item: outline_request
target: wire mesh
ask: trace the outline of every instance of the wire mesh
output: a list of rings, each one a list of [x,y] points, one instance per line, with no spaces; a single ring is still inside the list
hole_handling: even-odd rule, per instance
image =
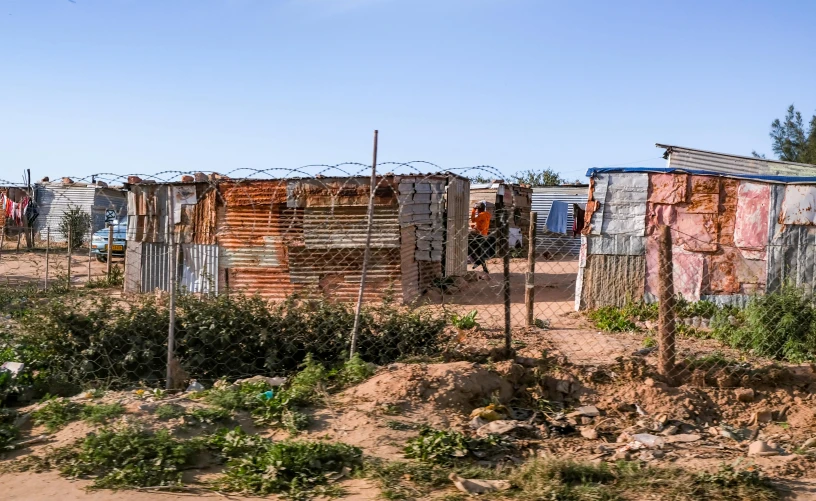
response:
[[[531,188],[503,182],[471,183],[470,178],[499,179],[498,171],[485,167],[447,171],[425,162],[380,164],[400,173],[377,175],[374,193],[369,189],[368,166],[353,163],[299,169],[239,170],[225,175],[181,172],[127,176],[102,174],[59,185],[60,200],[47,196],[51,183],[37,185],[26,195],[38,202],[39,213],[28,238],[6,218],[0,261],[4,289],[0,301],[6,320],[1,361],[26,361],[29,370],[52,386],[184,386],[194,379],[208,385],[221,378],[289,374],[309,355],[330,365],[351,357],[353,327],[363,270],[366,274],[357,333],[357,356],[375,364],[443,359],[486,360],[557,357],[564,363],[593,369],[636,359],[655,377],[679,384],[733,387],[776,367],[811,361],[814,345],[812,229],[777,223],[785,189],[711,176],[668,178],[662,173],[594,177],[590,188]],[[64,222],[72,209],[77,217],[69,236]],[[667,246],[660,247],[663,226],[670,228]],[[373,197],[373,212],[369,226],[368,205]]]

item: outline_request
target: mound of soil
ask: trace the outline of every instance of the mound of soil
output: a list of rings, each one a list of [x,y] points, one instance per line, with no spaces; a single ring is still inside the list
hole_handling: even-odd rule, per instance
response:
[[[508,402],[513,396],[513,386],[499,375],[471,362],[454,362],[452,363],[426,365],[410,364],[394,364],[365,382],[345,392],[344,397],[358,405],[374,408],[386,406],[399,406],[406,409],[415,407],[419,404],[428,404],[439,410],[450,409],[468,412],[494,396],[504,403]]]

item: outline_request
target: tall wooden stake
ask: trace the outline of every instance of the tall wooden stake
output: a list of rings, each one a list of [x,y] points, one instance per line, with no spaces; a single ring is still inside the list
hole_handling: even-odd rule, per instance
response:
[[[504,327],[505,341],[505,350],[508,357],[510,357],[512,340],[511,335],[511,298],[510,275],[510,260],[509,237],[509,219],[506,206],[503,202],[500,214],[500,248],[502,253],[503,265],[503,288],[504,310],[505,323]]]
[[[663,224],[660,228],[659,239],[659,271],[658,275],[659,285],[659,373],[669,379],[673,378],[675,371],[676,354],[675,333],[675,300],[673,282],[672,240],[669,226]]]
[[[109,225],[107,249],[106,275],[109,283],[111,279],[112,265],[112,257],[114,237],[114,229],[113,225]]]
[[[525,301],[527,326],[532,328],[535,324],[534,312],[535,292],[535,275],[536,253],[536,234],[537,212],[530,212],[530,225],[528,235],[528,269],[525,278]]]
[[[71,262],[72,252],[73,224],[68,224],[68,234],[67,257],[67,282],[69,289],[71,286]]]
[[[46,241],[45,264],[45,273],[44,286],[44,290],[47,290],[48,286],[49,269],[50,259],[50,227],[46,227]]]
[[[377,187],[376,174],[378,143],[378,130],[374,130],[373,156],[370,183],[370,193],[367,216],[367,231],[363,259],[360,284],[351,339],[350,356],[353,356],[357,351],[357,342],[360,318],[367,275],[367,270],[370,257],[370,248],[373,224],[375,192]]]

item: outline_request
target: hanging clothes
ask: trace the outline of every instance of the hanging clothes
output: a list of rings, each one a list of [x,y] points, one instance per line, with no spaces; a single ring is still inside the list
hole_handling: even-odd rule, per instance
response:
[[[572,230],[573,234],[573,238],[579,236],[584,226],[585,218],[585,211],[582,207],[577,204],[573,204],[573,226]]]
[[[545,223],[547,230],[553,233],[567,234],[567,223],[569,206],[566,202],[560,201],[553,201]]]

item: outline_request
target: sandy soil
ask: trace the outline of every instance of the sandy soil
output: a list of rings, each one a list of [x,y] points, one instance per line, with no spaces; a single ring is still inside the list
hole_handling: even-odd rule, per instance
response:
[[[11,283],[15,284],[36,283],[43,286],[46,275],[46,254],[44,250],[17,253],[13,250],[4,249],[0,255],[0,283]],[[85,283],[90,275],[93,280],[105,277],[107,264],[99,262],[94,258],[89,258],[87,249],[77,249],[71,258],[71,280],[73,284]],[[68,258],[65,247],[61,249],[52,249],[48,256],[48,280],[52,281],[61,275],[66,275],[68,271]],[[124,258],[114,258],[112,263],[122,268],[124,264]]]

